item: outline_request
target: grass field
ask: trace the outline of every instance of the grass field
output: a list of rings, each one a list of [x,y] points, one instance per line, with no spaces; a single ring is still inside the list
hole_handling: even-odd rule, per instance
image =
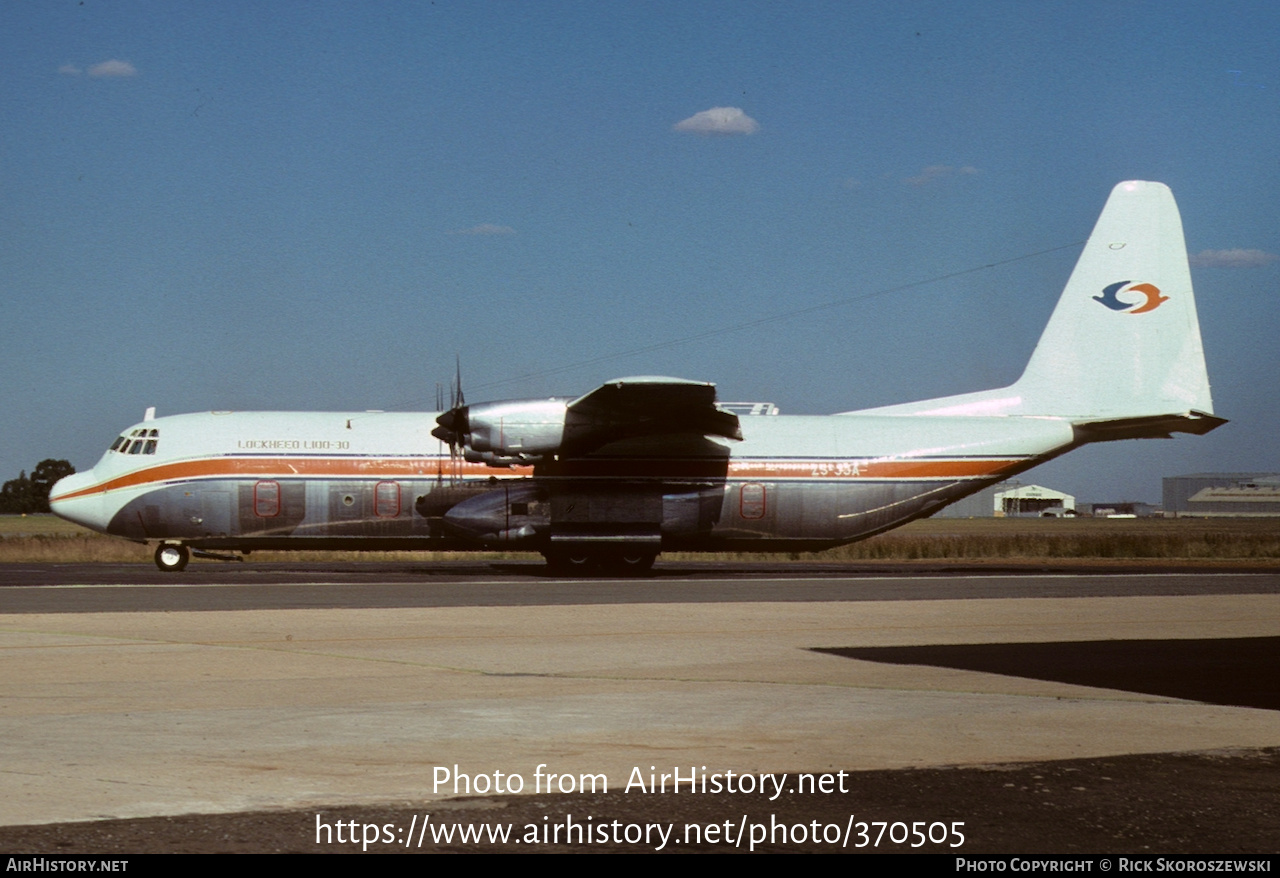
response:
[[[872,539],[819,553],[762,555],[742,553],[718,556],[690,554],[664,555],[668,559],[758,559],[867,562],[939,560],[960,563],[977,563],[1003,560],[1021,562],[1076,560],[1110,561],[1223,562],[1270,566],[1280,562],[1280,519],[1080,519],[933,519],[918,521]],[[152,548],[99,535],[51,515],[24,516],[0,516],[0,563],[95,563],[150,562]],[[254,553],[254,561],[292,560],[296,561],[383,560],[426,561],[453,558],[496,558],[537,557],[532,555],[474,554],[417,552],[369,553],[307,551]]]
[[[50,514],[37,514],[35,515],[0,515],[0,539],[6,539],[30,536],[64,536],[91,533],[84,528]]]
[[[924,559],[977,560],[1018,559],[1039,560],[1072,559],[1122,560],[1127,559],[1265,561],[1280,561],[1280,519],[1045,519],[940,519],[919,521],[874,538],[821,553],[823,558],[844,560],[920,560]]]

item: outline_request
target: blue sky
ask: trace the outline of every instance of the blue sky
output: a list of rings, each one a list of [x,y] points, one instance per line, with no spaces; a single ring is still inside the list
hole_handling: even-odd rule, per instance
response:
[[[80,1],[5,5],[0,12],[0,317],[5,404],[0,479],[52,456],[90,467],[116,433],[153,405],[163,414],[212,409],[429,409],[460,355],[469,400],[583,392],[616,375],[665,374],[718,382],[722,399],[774,400],[786,413],[825,413],[998,386],[1016,379],[1073,265],[1082,242],[1114,183],[1135,177],[1169,183],[1182,209],[1192,267],[1217,412],[1232,422],[1208,437],[1089,447],[1037,470],[1030,478],[1089,500],[1159,500],[1161,476],[1207,470],[1278,470],[1276,389],[1280,264],[1280,7],[1273,3],[750,3],[168,3]],[[1011,259],[1005,264],[879,296],[873,293]],[[833,301],[831,308],[758,322]]]

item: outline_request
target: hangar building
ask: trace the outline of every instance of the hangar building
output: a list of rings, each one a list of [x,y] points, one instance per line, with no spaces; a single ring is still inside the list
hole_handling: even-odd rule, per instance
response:
[[[1064,517],[1069,510],[1074,514],[1076,506],[1074,496],[1037,485],[1008,486],[1004,491],[997,491],[994,496],[993,511],[996,517]]]
[[[1163,506],[1167,517],[1253,517],[1280,516],[1280,473],[1202,473],[1163,478]]]
[[[1052,516],[1060,517],[1076,509],[1075,497],[1038,485],[1024,485],[1012,480],[988,487],[942,510],[933,517],[942,518],[1036,517]]]

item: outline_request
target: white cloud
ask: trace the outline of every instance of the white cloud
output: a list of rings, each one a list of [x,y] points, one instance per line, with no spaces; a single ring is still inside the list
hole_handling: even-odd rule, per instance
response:
[[[1267,264],[1280,258],[1275,254],[1256,249],[1234,248],[1236,249],[1204,250],[1190,257],[1189,261],[1193,265],[1204,267],[1219,267],[1236,268],[1255,267]]]
[[[58,69],[58,73],[66,75],[78,75],[82,72],[80,68],[72,64],[63,64]]]
[[[759,124],[752,118],[746,115],[743,110],[733,107],[715,107],[695,114],[675,124],[673,130],[709,135],[713,134],[728,135],[751,135],[759,129]]]
[[[450,234],[480,236],[511,235],[515,234],[514,228],[508,226],[489,223],[482,223],[472,227],[451,231]]]
[[[92,77],[129,77],[137,75],[137,70],[130,62],[115,59],[111,59],[88,67],[88,74]]]
[[[920,186],[928,184],[936,180],[957,175],[972,175],[978,173],[978,169],[972,166],[957,167],[946,165],[932,165],[926,167],[916,176],[905,178],[902,182],[916,186]]]

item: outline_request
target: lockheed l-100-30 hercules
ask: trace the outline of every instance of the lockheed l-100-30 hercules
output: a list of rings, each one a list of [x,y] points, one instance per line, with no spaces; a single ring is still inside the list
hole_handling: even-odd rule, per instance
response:
[[[147,419],[123,431],[93,469],[59,480],[49,498],[56,514],[104,533],[154,545],[160,569],[182,570],[191,554],[262,549],[506,549],[536,551],[564,570],[645,571],[661,551],[812,551],[860,540],[920,517],[1088,442],[1207,432],[1225,422],[1214,416],[1179,213],[1166,185],[1132,180],[1115,186],[1022,376],[1010,387],[827,416],[784,417],[767,405],[749,409],[718,405],[713,384],[658,377],[614,379],[582,396],[466,405],[462,400],[443,413],[210,412]]]

